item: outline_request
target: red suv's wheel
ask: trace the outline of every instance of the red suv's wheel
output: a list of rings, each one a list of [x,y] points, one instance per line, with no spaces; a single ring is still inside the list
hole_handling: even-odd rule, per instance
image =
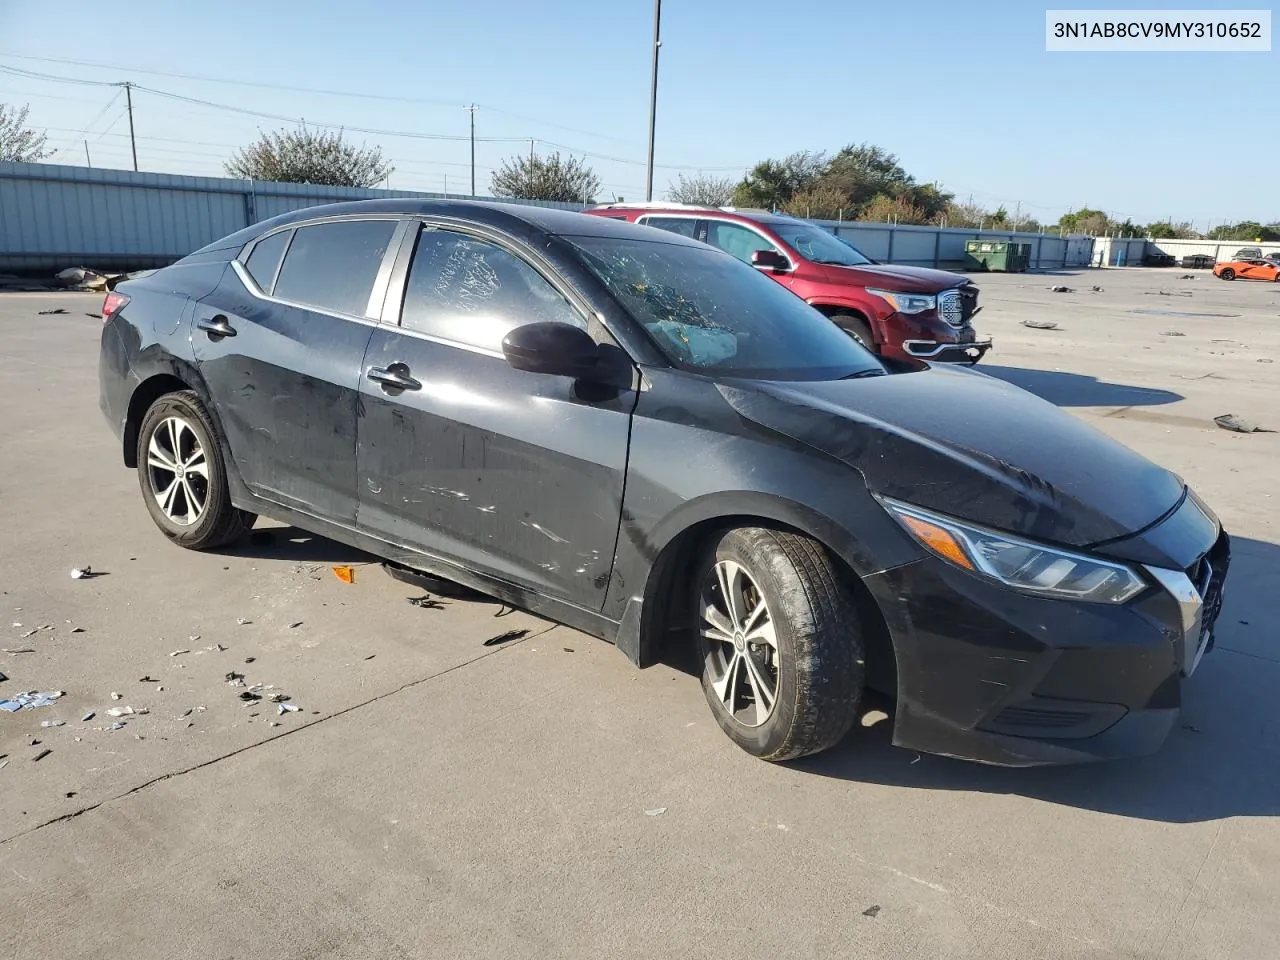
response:
[[[869,326],[866,321],[857,316],[845,314],[832,315],[832,321],[842,329],[851,337],[873,353],[879,353],[879,346],[874,340]]]

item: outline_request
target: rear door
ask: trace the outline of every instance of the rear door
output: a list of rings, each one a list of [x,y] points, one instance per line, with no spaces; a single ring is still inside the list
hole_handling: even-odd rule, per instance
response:
[[[404,229],[397,218],[331,220],[283,229],[259,239],[234,262],[216,291],[196,306],[192,337],[198,364],[226,433],[236,467],[252,493],[320,518],[353,525],[356,511],[355,428],[363,356],[381,309],[392,261],[391,242]]]
[[[403,310],[375,331],[366,355],[358,449],[360,496],[358,528],[371,535],[597,611],[602,605],[611,569],[620,517],[631,413],[636,399],[629,362],[617,388],[591,389],[567,379],[515,370],[502,358],[501,339],[517,326],[541,320],[577,324],[622,355],[574,291],[532,252],[495,231],[427,225],[405,242],[391,288],[396,291],[405,272]]]
[[[707,243],[707,221],[696,217],[678,216],[645,215],[637,219],[637,223],[671,232]]]

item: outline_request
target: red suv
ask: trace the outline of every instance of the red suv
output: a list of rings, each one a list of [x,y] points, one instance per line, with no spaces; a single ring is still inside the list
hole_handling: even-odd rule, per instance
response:
[[[991,339],[977,340],[971,320],[978,309],[978,289],[965,277],[936,269],[880,264],[866,257],[846,241],[807,221],[767,212],[668,204],[607,204],[583,212],[659,228],[711,244],[765,272],[820,311],[865,346],[886,356],[977,363],[991,346]]]

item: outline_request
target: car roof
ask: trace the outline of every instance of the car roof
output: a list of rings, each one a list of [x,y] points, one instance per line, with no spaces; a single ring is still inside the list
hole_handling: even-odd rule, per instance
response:
[[[692,217],[706,216],[729,220],[743,219],[766,224],[805,223],[802,219],[783,214],[775,213],[760,209],[690,205],[673,203],[669,205],[659,203],[647,204],[637,204],[618,203],[602,205],[592,208],[590,212],[601,218],[608,218],[606,211],[638,215],[682,215]]]
[[[575,211],[523,204],[488,201],[391,198],[324,204],[298,209],[252,225],[200,248],[195,254],[241,247],[272,229],[319,218],[367,215],[454,217],[509,231],[524,232],[529,227],[556,236],[639,238],[636,231],[641,231],[643,238],[682,245],[703,246],[695,241],[666,232],[618,220],[586,215]]]

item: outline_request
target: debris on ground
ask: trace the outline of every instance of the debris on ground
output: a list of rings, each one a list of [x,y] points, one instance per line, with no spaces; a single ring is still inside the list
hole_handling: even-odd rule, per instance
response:
[[[73,568],[70,572],[71,578],[77,580],[91,578],[94,576],[91,567],[87,566]]]
[[[1265,363],[1269,364],[1275,362],[1270,358],[1257,358],[1256,362],[1261,363]]]
[[[234,671],[230,671],[225,676],[225,680],[228,685],[235,687],[241,687],[245,686],[245,675]]]
[[[363,658],[366,661],[371,660],[375,658],[376,654],[371,654]]]
[[[91,720],[96,716],[95,711],[88,711],[82,718],[82,722],[87,722]]]
[[[106,274],[84,267],[69,267],[57,273],[54,278],[62,287],[82,291],[104,291],[108,289],[109,278]],[[111,275],[110,280],[119,280],[118,275]]]
[[[568,647],[564,647],[562,652],[569,653],[574,653],[576,649]]]
[[[2,682],[8,680],[8,676],[1,671],[0,672],[0,682]]]
[[[247,690],[240,692],[239,697],[242,701],[249,702],[254,702],[262,699],[261,695],[252,691]]]
[[[46,748],[32,757],[32,762],[38,762],[52,753],[51,749]]]
[[[153,678],[148,674],[141,678],[139,678],[139,682],[148,683],[157,683],[159,678]]]
[[[483,646],[497,646],[514,640],[521,639],[530,632],[526,629],[521,629],[517,630],[510,630],[490,638],[483,642]]]
[[[1185,280],[1195,280],[1196,276],[1193,274],[1183,274],[1176,279]]]
[[[0,648],[6,653],[10,655],[27,654],[35,652],[34,648],[23,647],[21,648]]]
[[[1095,293],[1099,293],[1104,292],[1104,288],[1096,285],[1091,287],[1091,292]]]
[[[278,692],[271,694],[268,698],[268,700],[273,703],[281,703],[289,700],[290,699],[289,695]]]
[[[277,709],[278,715],[282,715],[286,713],[298,712],[302,709],[295,704],[287,703],[280,703]]]
[[[1200,728],[1199,728],[1193,724],[1187,723],[1182,725],[1182,729],[1195,733],[1201,733]]]
[[[341,581],[348,584],[354,584],[355,580],[355,567],[348,565],[339,565],[331,568],[334,575]]]
[[[1220,429],[1240,433],[1275,432],[1277,431],[1265,428],[1245,418],[1238,417],[1232,413],[1214,417],[1214,421]]]
[[[50,706],[58,699],[64,695],[64,691],[53,691],[45,692],[30,691],[23,693],[17,694],[11,698],[4,700],[0,700],[0,710],[7,712],[15,712],[21,709],[33,709]]]
[[[251,664],[255,661],[256,657],[247,657],[244,661],[245,664]]]
[[[1182,337],[1186,336],[1184,332],[1173,330],[1168,331],[1162,331],[1159,336],[1172,337]]]
[[[1050,330],[1054,330],[1059,329],[1059,323],[1051,321],[1029,320],[1023,320],[1020,324],[1031,329]]]
[[[882,908],[878,905],[873,905],[862,912],[862,915],[871,918],[875,918]]]
[[[103,319],[102,314],[98,313],[89,312],[85,312],[85,316],[88,317],[101,320]]]
[[[46,720],[41,722],[41,727],[46,729],[60,727],[65,725],[65,721],[58,719],[53,720]]]
[[[432,598],[428,593],[420,597],[413,597],[407,598],[407,602],[420,608],[433,610],[444,609],[445,604],[439,600]]]
[[[242,617],[237,617],[237,625],[250,625],[253,621],[249,619]]]
[[[1060,293],[1070,293],[1074,292],[1074,289],[1063,285],[1055,285],[1048,288],[1051,292]]]
[[[112,700],[119,700],[123,698],[123,696],[121,693],[113,691],[110,695]]]
[[[51,309],[38,311],[38,315],[64,315],[70,313],[67,309],[60,307]]]
[[[140,707],[136,708],[127,705],[125,706],[109,708],[106,713],[113,718],[118,718],[124,716],[144,715],[149,713],[149,709],[145,707]]]
[[[173,650],[169,655],[171,657],[175,657],[186,654],[191,653],[190,649],[184,649]]]
[[[1174,296],[1189,297],[1193,296],[1192,291],[1169,291],[1164,289],[1157,291],[1145,291],[1144,295]]]
[[[645,815],[652,817],[660,816],[666,813],[668,808],[664,807],[660,807],[658,808],[649,809],[644,811]]]
[[[298,621],[290,624],[289,627],[291,629],[295,629],[302,626],[304,623],[304,621]]]

